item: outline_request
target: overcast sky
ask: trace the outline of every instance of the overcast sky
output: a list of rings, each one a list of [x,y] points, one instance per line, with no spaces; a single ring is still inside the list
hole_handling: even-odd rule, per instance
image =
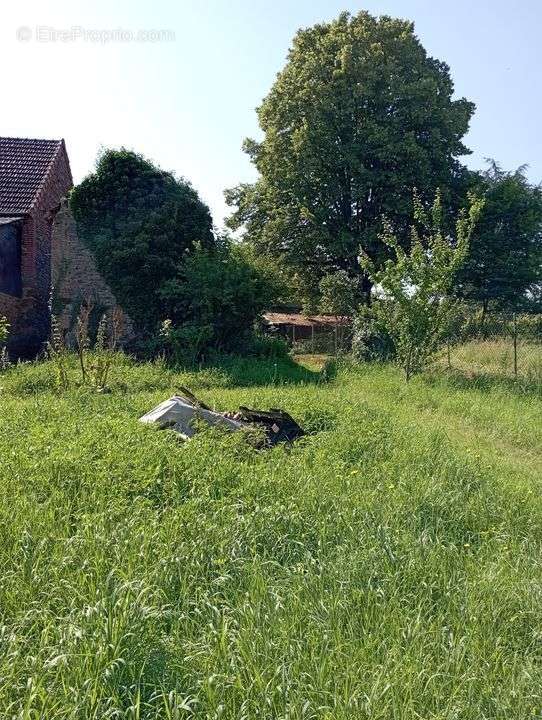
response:
[[[420,39],[430,54],[449,63],[457,94],[475,102],[477,108],[466,143],[474,152],[465,162],[478,169],[486,157],[496,158],[509,170],[527,162],[532,181],[542,181],[542,137],[540,128],[542,57],[542,0],[380,0],[366,0],[361,4],[332,0],[201,0],[197,2],[166,0],[20,0],[0,4],[0,66],[2,70],[2,99],[0,135],[27,137],[65,138],[76,183],[92,169],[99,148],[124,146],[137,150],[169,170],[188,178],[211,208],[216,226],[220,226],[227,210],[223,200],[223,189],[254,178],[254,170],[240,149],[244,136],[259,136],[255,110],[284,63],[290,41],[298,28],[336,17],[341,10],[361,10],[413,19]]]

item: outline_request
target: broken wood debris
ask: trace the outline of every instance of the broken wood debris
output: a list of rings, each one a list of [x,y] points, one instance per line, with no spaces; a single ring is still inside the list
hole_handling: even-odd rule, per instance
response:
[[[296,421],[284,410],[274,408],[267,411],[252,409],[242,406],[237,411],[220,413],[213,410],[199,399],[189,390],[182,387],[179,392],[141,417],[139,421],[149,424],[155,424],[162,428],[171,428],[184,439],[191,439],[197,431],[198,420],[212,426],[221,427],[228,431],[250,430],[259,429],[263,434],[263,440],[252,443],[259,447],[271,447],[281,442],[291,443],[306,434]]]

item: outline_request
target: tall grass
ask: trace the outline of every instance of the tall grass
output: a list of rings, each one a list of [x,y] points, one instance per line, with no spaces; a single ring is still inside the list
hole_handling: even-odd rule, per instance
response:
[[[316,371],[251,363],[180,375],[159,364],[137,366],[120,357],[111,371],[111,395],[98,395],[83,387],[60,393],[50,390],[51,364],[20,366],[0,375],[0,717],[5,718],[354,718],[528,718],[542,713],[542,406],[536,397],[507,392],[502,386],[460,385],[442,376],[415,379],[407,386],[394,368],[343,369],[332,382],[320,383]],[[180,385],[189,385],[209,404],[225,410],[242,405],[285,408],[313,433],[292,447],[255,452],[237,436],[208,431],[183,446],[174,434],[139,424],[136,418]]]
[[[516,369],[518,379],[537,385],[542,389],[542,345],[519,338],[515,352],[513,338],[492,339],[471,341],[453,346],[450,350],[450,364],[453,369],[471,374],[484,374],[502,378],[512,378],[516,376]],[[442,365],[447,364],[448,358],[445,351],[439,359]]]

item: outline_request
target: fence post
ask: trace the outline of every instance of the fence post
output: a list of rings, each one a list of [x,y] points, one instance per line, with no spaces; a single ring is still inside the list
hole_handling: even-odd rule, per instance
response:
[[[518,376],[518,364],[517,341],[517,317],[515,312],[513,315],[513,337],[514,359],[514,374],[516,381]]]

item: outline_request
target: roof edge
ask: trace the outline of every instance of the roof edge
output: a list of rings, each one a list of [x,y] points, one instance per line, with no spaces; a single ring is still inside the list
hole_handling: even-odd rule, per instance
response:
[[[71,184],[73,185],[73,178],[70,165],[64,138],[62,138],[58,141],[54,141],[59,144],[49,164],[33,199],[27,211],[28,214],[35,208],[43,192],[45,186],[59,158],[63,150],[65,156]]]

